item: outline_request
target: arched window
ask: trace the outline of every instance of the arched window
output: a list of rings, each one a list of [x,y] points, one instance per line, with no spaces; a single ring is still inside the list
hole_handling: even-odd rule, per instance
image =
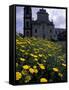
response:
[[[35,29],[35,33],[37,33],[37,29]]]
[[[26,25],[28,29],[29,27],[29,21],[26,21]]]
[[[52,32],[51,28],[50,31],[51,32]]]
[[[57,34],[57,31],[54,32]]]
[[[45,29],[45,25],[43,25],[42,27],[43,31]]]
[[[31,8],[30,7],[26,7],[26,14],[30,14]]]

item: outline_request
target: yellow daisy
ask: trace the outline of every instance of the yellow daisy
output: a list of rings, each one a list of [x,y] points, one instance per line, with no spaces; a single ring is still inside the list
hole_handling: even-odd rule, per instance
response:
[[[16,72],[16,80],[22,79],[21,78],[22,76],[20,72]]]
[[[38,69],[34,69],[34,72],[37,73],[38,73]]]
[[[62,66],[66,67],[66,64],[62,63]]]
[[[31,80],[31,76],[29,75],[28,74],[25,78],[25,83],[27,83]]]
[[[45,69],[45,66],[43,64],[39,64],[39,66],[41,69]]]
[[[30,55],[33,56],[35,55],[31,53]]]
[[[40,81],[41,82],[47,82],[49,81],[45,78],[41,78]]]
[[[37,66],[33,66],[34,69],[38,67]]]
[[[21,52],[25,52],[25,50],[20,49]]]
[[[42,54],[39,54],[39,57],[42,57]]]
[[[37,58],[39,56],[35,55],[34,54],[34,58]]]
[[[36,61],[38,61],[38,59],[36,58],[33,59]]]
[[[25,61],[25,58],[20,58],[21,61]]]
[[[29,72],[33,74],[34,73],[34,69],[32,67],[31,69],[30,67]]]
[[[63,77],[63,74],[62,73],[58,73],[59,76],[62,77]]]
[[[31,42],[29,41],[26,42],[29,44],[31,44]]]
[[[38,56],[31,53],[30,55],[35,58],[39,57]]]
[[[60,70],[57,68],[53,68],[53,69],[54,72],[58,72]]]
[[[23,69],[29,69],[31,67],[29,65],[25,65],[21,67],[23,67]]]

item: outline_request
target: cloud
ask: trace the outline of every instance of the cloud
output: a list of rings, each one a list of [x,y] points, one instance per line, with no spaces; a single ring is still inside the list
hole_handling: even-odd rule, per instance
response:
[[[32,16],[33,20],[36,20],[37,18],[37,12],[38,12],[40,8],[34,7],[36,8],[32,8]]]
[[[51,20],[52,18],[56,28],[66,28],[66,11],[63,9],[50,9],[52,10],[48,9],[47,10],[49,14],[49,19]]]

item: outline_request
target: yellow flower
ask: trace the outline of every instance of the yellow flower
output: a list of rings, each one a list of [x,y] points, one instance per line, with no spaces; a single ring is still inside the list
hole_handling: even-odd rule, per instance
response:
[[[35,71],[33,72],[38,73],[38,70],[36,69],[33,70]]]
[[[38,67],[37,66],[33,66],[34,69]]]
[[[58,57],[61,61],[65,61],[64,60],[63,56],[58,56]]]
[[[26,47],[22,45],[21,47],[23,48]]]
[[[29,72],[33,74],[34,73],[34,69],[32,67],[31,69],[30,67]]]
[[[28,52],[25,52],[25,55],[28,55]]]
[[[57,68],[53,68],[53,69],[54,72],[58,72],[60,70]]]
[[[31,53],[30,55],[35,58],[39,57],[38,56]]]
[[[43,64],[39,64],[39,66],[41,69],[45,69],[45,66]]]
[[[46,62],[46,60],[43,60],[43,62]]]
[[[64,61],[63,57],[61,60],[62,61]]]
[[[34,54],[34,58],[37,58],[39,56],[35,55]]]
[[[16,42],[20,41],[16,39]]]
[[[36,61],[38,61],[38,59],[36,58],[33,59]]]
[[[24,64],[23,69],[29,69],[31,67],[29,65],[25,65]]]
[[[31,76],[29,75],[25,77],[25,83],[29,82],[31,80]]]
[[[16,80],[22,79],[21,78],[22,76],[20,72],[16,72]]]
[[[33,56],[35,55],[31,53],[30,55]]]
[[[62,63],[62,66],[66,67],[66,64]]]
[[[39,52],[36,51],[33,53],[37,54]]]
[[[20,49],[21,52],[25,52],[25,50]]]
[[[20,58],[21,61],[25,61],[25,58]]]
[[[41,78],[40,81],[41,82],[47,82],[49,81],[45,78]]]
[[[58,73],[59,76],[62,77],[63,77],[63,74],[62,73]]]
[[[53,47],[49,44],[48,43],[48,48],[52,48]]]
[[[39,54],[39,57],[42,57],[42,54]]]
[[[29,44],[31,44],[31,42],[29,41],[26,42]]]

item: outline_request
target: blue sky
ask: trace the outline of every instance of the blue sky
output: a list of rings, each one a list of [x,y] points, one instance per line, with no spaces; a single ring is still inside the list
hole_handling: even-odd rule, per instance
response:
[[[49,15],[49,19],[50,21],[53,20],[55,27],[56,28],[66,28],[66,10],[64,9],[55,9],[47,8],[43,8],[47,10],[45,11],[47,11]],[[23,21],[24,13],[24,7],[17,6],[16,9],[16,32],[21,33],[23,33],[23,25],[24,21],[23,23],[24,19]],[[37,18],[37,14],[36,14],[39,10],[41,8],[34,8],[33,6],[32,11],[32,19],[36,20]]]

